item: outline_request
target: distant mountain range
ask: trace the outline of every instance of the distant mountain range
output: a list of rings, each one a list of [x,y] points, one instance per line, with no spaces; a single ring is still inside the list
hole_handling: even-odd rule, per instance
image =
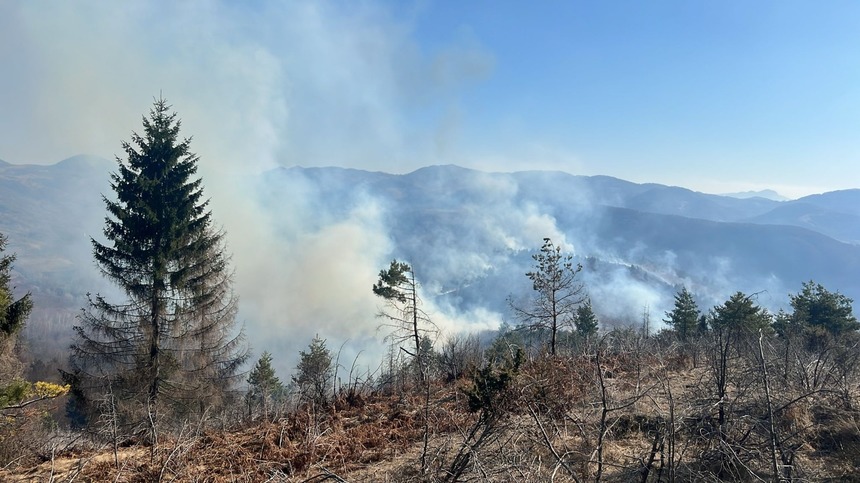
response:
[[[783,196],[773,190],[748,191],[731,193],[723,193],[722,196],[732,197],[736,198],[745,199],[758,197],[775,201],[789,201],[789,198]]]
[[[839,191],[780,202],[760,196],[742,198],[699,193],[687,189],[656,184],[638,184],[604,176],[576,176],[561,172],[533,171],[510,173],[487,173],[450,165],[427,167],[402,175],[338,168],[280,168],[261,175],[248,197],[270,215],[276,236],[290,237],[293,229],[314,230],[349,218],[362,207],[372,205],[379,211],[377,228],[390,240],[390,256],[411,261],[435,308],[452,313],[467,314],[483,311],[506,315],[507,299],[529,293],[525,272],[531,268],[531,256],[546,236],[572,250],[584,267],[583,278],[603,323],[633,323],[649,309],[656,320],[670,307],[673,294],[682,283],[694,291],[705,309],[737,290],[759,294],[759,301],[768,307],[785,306],[788,292],[797,292],[802,282],[813,279],[858,300],[860,290],[860,190]],[[9,238],[9,251],[17,253],[15,280],[19,290],[31,290],[41,311],[33,316],[31,332],[41,338],[59,338],[82,305],[85,294],[106,289],[91,259],[89,237],[100,234],[104,216],[102,193],[109,194],[109,173],[115,169],[114,162],[80,155],[50,166],[0,164],[0,231]],[[287,220],[293,209],[308,211],[301,226]],[[294,207],[299,192],[302,206]]]
[[[267,182],[277,186],[289,179],[301,179],[335,208],[351,207],[367,192],[386,201],[390,233],[401,256],[421,262],[426,279],[463,308],[484,304],[501,308],[513,285],[530,267],[530,258],[520,251],[533,252],[547,232],[531,232],[542,218],[575,247],[577,254],[600,270],[585,273],[598,309],[620,319],[642,313],[642,302],[661,307],[680,283],[688,285],[700,295],[706,307],[734,291],[767,292],[762,298],[776,305],[786,302],[788,291],[796,292],[803,281],[813,279],[851,296],[860,296],[860,280],[855,276],[860,265],[860,220],[855,212],[860,204],[860,190],[842,191],[782,202],[757,197],[745,199],[699,193],[683,188],[651,184],[637,184],[605,176],[576,176],[560,172],[485,173],[454,166],[430,166],[402,176],[334,168],[287,168],[269,174]],[[484,267],[470,270],[462,267]]]

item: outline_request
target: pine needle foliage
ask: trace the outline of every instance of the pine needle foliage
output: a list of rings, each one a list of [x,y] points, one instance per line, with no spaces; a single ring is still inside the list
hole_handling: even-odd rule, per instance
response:
[[[803,283],[801,292],[790,296],[790,302],[793,309],[792,320],[795,324],[805,327],[819,327],[834,336],[840,336],[847,333],[856,332],[860,327],[860,323],[854,315],[852,306],[853,300],[838,292],[831,292],[822,285],[813,281]]]
[[[379,271],[379,280],[372,285],[373,294],[385,300],[388,310],[381,310],[378,316],[387,320],[389,326],[395,331],[389,336],[393,343],[410,342],[411,349],[400,348],[409,355],[417,362],[418,376],[419,381],[425,381],[428,361],[424,360],[429,351],[422,350],[421,343],[422,339],[432,332],[432,324],[427,315],[420,307],[422,301],[418,295],[419,285],[416,280],[414,270],[408,263],[400,262],[395,259],[390,264],[389,269]]]

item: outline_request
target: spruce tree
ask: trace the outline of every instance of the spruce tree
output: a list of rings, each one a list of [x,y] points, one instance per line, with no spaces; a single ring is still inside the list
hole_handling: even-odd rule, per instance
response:
[[[144,135],[132,134],[131,141],[122,143],[127,159],[117,158],[118,170],[110,176],[115,199],[103,197],[107,211],[103,233],[107,244],[92,240],[94,258],[103,275],[121,289],[127,299],[118,304],[100,295],[90,297],[89,306],[82,311],[71,356],[72,371],[66,379],[74,383],[78,409],[87,409],[108,388],[123,406],[125,423],[147,422],[154,437],[159,407],[169,409],[168,414],[184,414],[217,403],[238,377],[238,369],[248,356],[240,335],[235,332],[236,299],[232,290],[231,275],[222,233],[215,230],[200,179],[196,177],[198,157],[190,151],[190,139],[179,139],[180,122],[164,99],[157,99],[143,123]]]
[[[663,319],[676,333],[680,340],[685,341],[695,333],[699,321],[700,311],[691,293],[684,287],[675,295],[675,300],[674,309],[666,314],[667,319]]]
[[[271,404],[271,400],[280,395],[283,391],[283,386],[280,380],[276,375],[274,368],[272,366],[272,355],[268,352],[264,352],[261,356],[250,373],[247,381],[250,385],[248,394],[249,412],[253,404],[259,404],[262,409],[262,414],[264,419],[268,419],[268,411]]]
[[[313,402],[318,405],[325,405],[334,371],[332,352],[326,346],[326,340],[322,339],[317,335],[312,340],[307,351],[300,351],[300,359],[295,376],[291,377],[293,381],[299,388],[303,399]]]
[[[598,319],[594,313],[590,299],[586,298],[585,302],[577,307],[576,312],[575,325],[577,333],[584,339],[587,340],[597,334],[599,326]]]

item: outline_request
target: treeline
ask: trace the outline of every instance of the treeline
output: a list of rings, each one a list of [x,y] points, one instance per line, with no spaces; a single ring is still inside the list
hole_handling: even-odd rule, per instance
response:
[[[104,242],[92,240],[94,258],[103,275],[123,291],[121,301],[93,294],[76,321],[75,336],[60,384],[25,381],[18,334],[32,307],[29,295],[14,299],[9,275],[14,257],[0,257],[0,438],[0,466],[26,466],[81,446],[80,439],[112,449],[113,463],[100,477],[146,481],[169,474],[179,482],[198,479],[191,455],[212,450],[213,432],[251,431],[229,461],[211,460],[226,482],[323,476],[334,480],[381,463],[393,453],[407,454],[369,479],[439,481],[620,480],[624,481],[755,480],[787,481],[845,477],[860,469],[860,437],[858,324],[850,299],[810,280],[788,299],[791,310],[771,313],[757,303],[755,294],[736,293],[718,306],[703,310],[688,289],[681,286],[659,332],[647,318],[625,328],[603,329],[579,276],[583,268],[549,238],[533,256],[534,268],[525,274],[534,288],[527,299],[509,299],[514,322],[491,336],[440,333],[422,306],[419,280],[409,262],[393,260],[367,292],[382,302],[379,316],[390,350],[376,370],[359,370],[316,336],[302,352],[294,375],[284,383],[274,371],[272,354],[264,353],[246,370],[250,356],[236,319],[237,305],[223,233],[214,225],[189,141],[179,137],[180,122],[163,99],[157,99],[139,134],[133,133],[110,179],[115,197],[105,199]],[[122,462],[122,448],[132,445],[149,448],[149,460],[132,468]],[[238,458],[248,445],[259,449],[254,457]],[[64,400],[62,419],[50,414]]]

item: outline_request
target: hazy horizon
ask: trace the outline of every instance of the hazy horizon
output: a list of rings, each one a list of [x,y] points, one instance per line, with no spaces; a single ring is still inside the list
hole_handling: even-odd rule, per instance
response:
[[[425,168],[440,166],[454,166],[486,173],[511,173],[533,171],[560,172],[576,176],[596,177],[607,176],[640,184],[654,184],[687,189],[705,194],[741,198],[747,198],[757,196],[772,197],[776,201],[792,201],[805,196],[827,193],[828,191],[808,193],[798,197],[789,197],[771,188],[763,188],[755,190],[748,190],[733,192],[708,192],[695,190],[686,186],[674,185],[667,185],[653,181],[647,181],[636,182],[617,176],[611,176],[603,174],[581,175],[561,169],[544,168],[513,170],[490,170],[459,165],[454,163],[419,166],[409,171],[396,173],[380,170],[364,169],[357,167],[330,165],[324,166],[304,166],[299,164],[279,166],[275,168],[321,168],[354,169],[361,171],[378,172],[395,175],[406,175]],[[116,161],[104,157],[81,153],[60,160],[54,163],[14,163],[0,158],[0,162],[5,162],[14,166],[52,166],[79,157],[94,157],[112,163]],[[860,188],[845,188],[849,190]]]
[[[789,197],[856,187],[860,174],[860,70],[856,55],[860,5],[843,1],[822,6],[798,2],[636,3],[597,4],[574,2],[539,8],[519,8],[516,3],[476,2],[300,1],[239,4],[215,0],[184,2],[4,2],[0,7],[0,53],[7,68],[0,85],[1,159],[14,164],[51,164],[78,153],[113,158],[157,96],[164,95],[184,121],[183,134],[194,137],[202,172],[233,175],[284,165],[335,166],[404,174],[425,165],[452,164],[488,171],[551,169],[581,175],[608,175],[632,181],[681,186],[710,194],[770,189]]]

